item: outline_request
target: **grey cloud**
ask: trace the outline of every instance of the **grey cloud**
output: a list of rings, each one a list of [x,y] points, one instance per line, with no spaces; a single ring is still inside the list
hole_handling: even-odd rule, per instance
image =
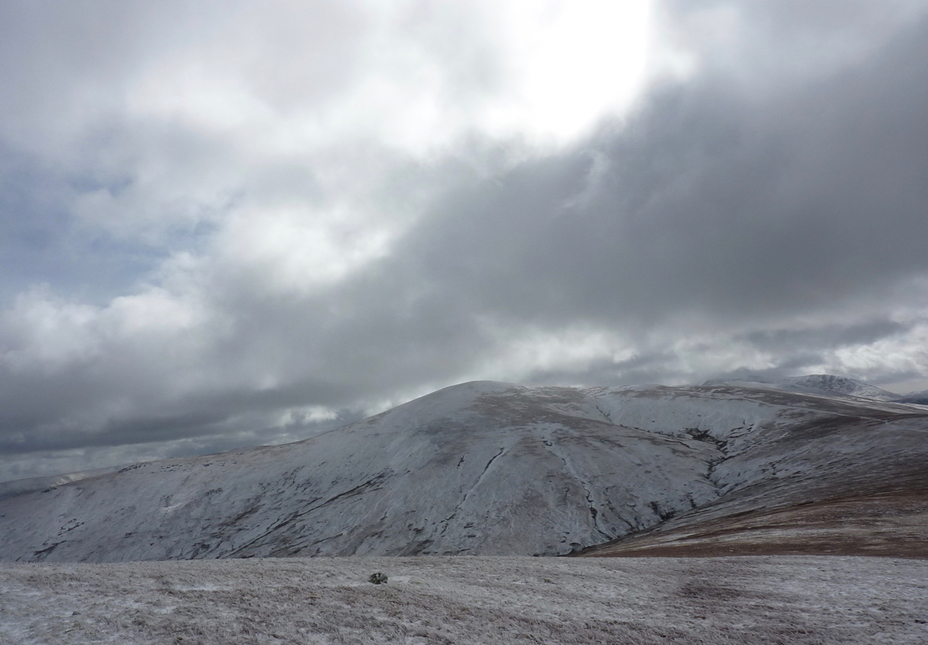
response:
[[[911,325],[884,319],[842,326],[830,325],[809,329],[768,329],[750,332],[745,335],[745,340],[760,348],[780,354],[790,351],[799,351],[805,348],[812,348],[820,350],[837,348],[852,345],[868,345],[885,338],[905,333],[911,329]]]
[[[417,263],[412,271],[432,278],[476,311],[490,311],[522,321],[540,319],[552,324],[577,317],[620,326],[646,324],[686,311],[739,322],[835,306],[928,270],[923,244],[927,234],[928,173],[928,79],[926,26],[924,22],[875,61],[822,85],[800,88],[768,105],[756,105],[710,77],[662,90],[623,131],[601,135],[573,154],[526,164],[503,177],[449,197],[431,221],[415,231],[399,254]],[[607,169],[590,188],[583,184],[591,166],[589,154],[606,160]],[[581,205],[566,205],[585,190],[590,193]]]
[[[219,453],[239,449],[302,440],[359,420],[363,415],[358,411],[344,411],[331,420],[290,425],[285,427],[260,425],[265,420],[256,415],[234,423],[225,423],[214,427],[218,434],[210,434],[195,424],[190,424],[187,432],[176,432],[177,437],[167,438],[168,431],[160,423],[171,424],[171,419],[163,418],[154,423],[152,419],[125,420],[126,429],[132,430],[130,436],[109,433],[102,436],[91,435],[82,439],[59,435],[52,435],[29,439],[29,445],[18,444],[5,438],[1,443],[0,481],[27,478],[37,473],[54,474],[99,468],[104,468],[157,459]],[[148,425],[156,429],[155,433],[147,438],[136,431]]]
[[[534,371],[523,380],[528,384],[539,385],[610,386],[676,383],[679,371],[678,356],[669,352],[651,352],[637,355],[630,359],[617,361],[606,358],[592,361],[579,370],[560,369]]]
[[[226,420],[226,415],[214,415],[204,411],[187,414],[164,415],[146,418],[132,418],[109,421],[103,429],[91,433],[50,431],[34,428],[27,434],[6,434],[0,442],[0,452],[6,455],[34,452],[45,450],[66,450],[76,448],[129,445],[139,443],[162,442],[216,433],[216,425]]]
[[[53,133],[58,125],[51,117],[83,118],[104,115],[80,114],[84,110],[117,109],[112,101],[147,68],[189,48],[201,47],[215,54],[219,60],[208,59],[219,75],[234,69],[237,77],[248,81],[257,94],[284,110],[295,96],[313,100],[322,92],[341,87],[352,74],[359,39],[368,27],[362,14],[350,3],[333,3],[320,0],[303,3],[282,3],[270,9],[250,0],[187,2],[172,0],[155,4],[136,0],[77,0],[66,5],[45,0],[28,3],[5,2],[0,8],[0,55],[7,63],[0,71],[5,86],[18,88],[16,94],[6,93],[3,99],[8,114],[31,121],[40,119]],[[223,39],[231,39],[237,47],[225,50]],[[270,60],[276,61],[276,68],[265,65]],[[329,56],[318,56],[323,49]]]
[[[212,123],[193,122],[178,110],[150,108],[153,98],[186,107],[197,102],[184,92],[203,89],[194,77],[189,84],[159,86],[167,72],[173,72],[192,58],[201,65],[192,72],[218,84],[241,84],[242,92],[284,117],[308,106],[318,106],[360,75],[359,58],[371,55],[364,40],[371,27],[352,3],[311,2],[268,5],[247,0],[188,2],[78,1],[65,4],[43,1],[0,3],[0,164],[0,268],[5,276],[0,293],[5,304],[32,284],[47,282],[66,292],[98,303],[128,292],[173,251],[195,248],[230,201],[270,180],[259,175],[262,171],[281,181],[280,167],[252,171],[238,141]]]
[[[90,433],[44,431],[35,428],[27,434],[0,434],[0,453],[8,456],[45,451],[65,451],[78,448],[87,449],[152,444],[163,450],[163,445],[183,443],[183,448],[176,446],[164,454],[191,454],[192,450],[200,452],[220,451],[278,442],[280,435],[287,435],[293,440],[310,437],[357,420],[361,417],[359,411],[343,410],[329,420],[313,422],[305,421],[285,426],[261,426],[267,419],[256,410],[242,416],[230,415],[228,408],[215,411],[197,410],[186,413],[128,417],[109,421],[103,429]]]
[[[331,295],[343,316],[307,317],[254,307],[254,329],[274,329],[269,337],[300,339],[301,329],[280,329],[298,319],[309,329],[325,330],[309,354],[378,390],[386,380],[445,378],[466,369],[471,358],[494,351],[493,340],[479,322],[485,316],[510,325],[536,325],[553,329],[580,320],[639,334],[644,327],[689,314],[709,319],[715,327],[734,330],[775,317],[831,310],[928,269],[920,246],[928,225],[924,217],[925,122],[923,25],[870,65],[844,73],[825,86],[800,85],[773,104],[758,106],[711,74],[686,84],[663,88],[624,129],[605,132],[568,153],[525,163],[499,176],[472,179],[446,195],[385,261]],[[766,350],[762,334],[788,331],[750,333],[745,339]],[[875,325],[887,335],[897,330],[890,322],[878,321]]]
[[[749,88],[760,97],[767,97],[767,92],[799,78],[814,81],[859,63],[884,46],[908,26],[928,14],[928,5],[922,0],[890,0],[878,4],[864,0],[827,0],[811,3],[800,0],[760,0],[748,3],[735,3],[724,0],[664,0],[661,4],[667,22],[666,28],[684,49],[695,50],[708,66],[723,70],[729,77],[729,81]]]
[[[29,155],[10,149],[0,139],[0,271],[4,277],[0,285],[0,302],[8,303],[32,284],[53,284],[70,293],[80,293],[91,302],[110,298],[131,288],[140,276],[150,271],[162,257],[143,245],[112,240],[78,226],[71,215],[69,205],[75,193],[68,177]]]
[[[238,158],[233,144],[175,125],[117,121],[85,151],[100,158],[156,148],[160,162],[208,189],[178,188],[188,201],[221,213],[246,201],[257,209],[280,198],[318,206],[328,198],[313,171],[323,165],[384,167],[387,179],[373,191],[388,214],[409,198],[429,203],[385,255],[334,283],[301,292],[277,288],[261,268],[212,256],[210,217],[182,224],[152,242],[80,238],[86,229],[59,213],[71,192],[46,204],[37,194],[62,183],[57,169],[47,178],[24,161],[23,193],[17,193],[18,175],[7,173],[0,195],[3,213],[38,213],[33,225],[12,217],[0,230],[25,265],[17,289],[39,276],[71,295],[82,280],[101,292],[118,293],[131,283],[195,293],[208,317],[199,326],[171,337],[125,336],[94,327],[89,352],[56,369],[0,361],[0,452],[22,455],[87,448],[90,460],[145,455],[180,455],[296,436],[358,418],[360,408],[476,376],[484,363],[506,352],[507,339],[538,330],[555,333],[578,325],[614,333],[634,348],[631,358],[594,357],[578,368],[510,366],[534,383],[626,384],[754,373],[777,377],[818,364],[834,349],[869,345],[913,333],[919,322],[893,316],[901,308],[917,309],[924,294],[899,292],[908,279],[928,275],[928,94],[928,23],[888,28],[869,45],[847,44],[872,57],[810,57],[816,73],[785,71],[761,93],[731,70],[775,61],[777,37],[802,28],[802,43],[825,29],[836,47],[869,19],[870,5],[838,12],[835,7],[762,3],[743,10],[753,30],[769,29],[769,38],[740,41],[754,53],[739,61],[711,55],[695,77],[655,87],[624,123],[606,123],[584,142],[492,171],[519,143],[474,139],[433,162],[413,161],[373,145],[353,142],[318,165],[290,157],[252,166]],[[745,368],[735,356],[728,367],[687,368],[674,342],[690,338],[694,355],[729,344],[773,356],[773,367]],[[457,59],[446,51],[453,87],[471,84],[493,91],[492,47],[480,43]],[[115,171],[90,175],[74,192],[104,186],[144,204],[150,194]],[[274,419],[283,410],[311,404],[342,411],[334,421],[280,426]],[[168,278],[151,270],[160,256],[194,249],[203,266]],[[406,27],[431,48],[445,42],[450,23],[431,33],[429,20]],[[293,106],[281,71],[262,90],[281,110]],[[0,328],[0,360],[27,342],[13,330]],[[310,68],[308,78],[323,87],[340,82]],[[171,388],[191,371],[204,376],[196,386]],[[104,278],[113,265],[124,268],[131,279]],[[341,24],[348,33],[364,28],[348,15]],[[99,251],[99,266],[85,256],[93,247]],[[716,334],[716,345],[700,340],[700,334]],[[226,181],[240,169],[245,176],[237,182]],[[29,472],[21,459],[14,472]]]
[[[421,353],[437,347],[457,370],[467,366],[450,358],[462,347],[481,346],[492,353],[492,338],[482,337],[480,318],[553,329],[581,320],[639,336],[647,329],[689,316],[697,323],[730,333],[761,350],[773,349],[775,337],[804,337],[809,347],[779,344],[782,370],[816,364],[824,349],[845,343],[868,343],[899,333],[902,326],[867,308],[898,283],[928,270],[922,242],[928,232],[924,174],[927,170],[926,24],[921,22],[869,63],[843,72],[823,84],[798,83],[771,103],[758,105],[711,71],[688,83],[661,88],[623,129],[606,128],[593,139],[568,153],[526,163],[503,175],[474,180],[449,193],[397,248],[392,259],[376,267],[379,279],[366,285],[390,302],[376,319],[379,331],[362,332],[369,319],[359,318],[336,350],[372,337],[390,347],[389,321],[405,324]],[[801,333],[777,322],[793,315],[832,313],[844,307],[876,321]],[[674,366],[671,360],[648,369],[617,365],[588,368],[612,382],[627,382],[628,376],[672,378]],[[397,316],[397,302],[410,302],[409,291],[421,294],[408,318]],[[385,364],[402,363],[402,353],[380,354]],[[590,376],[558,372],[573,382]],[[549,383],[557,376],[539,374],[531,377]],[[430,333],[444,341],[434,346]],[[357,298],[371,295],[361,287]]]

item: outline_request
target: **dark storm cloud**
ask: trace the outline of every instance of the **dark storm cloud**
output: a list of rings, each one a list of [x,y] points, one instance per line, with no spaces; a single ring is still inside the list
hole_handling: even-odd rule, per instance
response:
[[[928,32],[923,22],[871,61],[818,84],[801,86],[760,106],[709,74],[682,85],[662,88],[624,129],[603,133],[572,154],[526,164],[506,175],[451,195],[432,220],[415,231],[398,254],[417,263],[412,270],[441,284],[442,297],[467,302],[469,309],[523,320],[542,320],[550,324],[580,318],[619,326],[649,324],[686,311],[716,319],[719,324],[828,308],[928,270],[923,240],[928,236]]]
[[[466,372],[474,361],[501,349],[484,323],[488,319],[506,328],[558,329],[578,322],[619,330],[634,338],[671,321],[722,331],[763,351],[776,350],[784,364],[792,364],[795,352],[810,360],[845,342],[871,342],[896,334],[903,327],[866,308],[898,282],[928,272],[922,241],[928,237],[928,96],[928,41],[925,22],[905,33],[872,60],[815,83],[797,82],[761,105],[711,68],[690,81],[659,88],[624,127],[608,127],[569,151],[520,164],[509,172],[465,181],[447,193],[382,262],[309,304],[300,301],[287,313],[280,306],[248,308],[249,327],[303,345],[330,375],[382,392],[384,383],[413,385],[423,379],[438,382]],[[795,315],[830,313],[844,307],[874,321],[808,331],[776,328],[776,321]],[[677,368],[654,354],[654,366],[588,367],[623,383],[626,375],[668,377]],[[244,330],[234,342],[248,343],[256,334]],[[773,342],[778,336],[807,343]],[[762,331],[739,331],[760,324]]]
[[[5,428],[3,440],[0,444],[0,452],[6,455],[34,452],[44,450],[65,450],[75,448],[126,445],[137,443],[169,441],[206,434],[215,434],[217,425],[228,419],[227,415],[215,416],[202,411],[188,414],[124,419],[108,423],[102,430],[85,434],[75,432],[67,433],[34,429],[27,434],[15,434],[16,426]]]
[[[257,413],[245,419],[230,419],[229,410],[224,408],[219,413],[200,410],[180,414],[125,418],[109,422],[103,429],[90,433],[63,433],[54,429],[34,429],[27,434],[15,432],[18,427],[0,428],[0,453],[7,456],[53,450],[60,451],[78,448],[88,448],[158,444],[187,440],[198,447],[205,446],[214,451],[229,450],[237,447],[260,445],[266,441],[276,442],[282,431],[281,427],[261,428],[261,414]],[[312,436],[360,419],[359,412],[344,410],[332,419],[323,421],[304,421],[295,423],[286,428],[292,440]]]

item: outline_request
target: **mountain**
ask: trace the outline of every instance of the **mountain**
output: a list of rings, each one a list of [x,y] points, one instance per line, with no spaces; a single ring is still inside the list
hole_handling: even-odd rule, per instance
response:
[[[887,401],[899,398],[896,394],[854,379],[826,374],[817,374],[783,379],[779,383],[783,388],[799,392],[818,393],[829,395],[860,397]]]
[[[697,524],[779,508],[793,508],[849,497],[889,495],[902,490],[924,500],[928,485],[928,410],[914,406],[866,399],[815,395],[740,385],[599,388],[529,387],[477,381],[447,388],[357,423],[297,443],[207,456],[151,462],[0,500],[0,559],[15,561],[100,561],[330,555],[562,555],[695,519]]]
[[[861,398],[871,399],[879,401],[891,401],[900,399],[898,395],[858,380],[845,377],[827,374],[808,375],[771,380],[756,376],[733,380],[714,380],[708,381],[703,385],[721,385],[725,384],[734,385],[770,387],[781,390],[818,395]]]
[[[910,403],[922,405],[928,405],[928,390],[924,391],[912,392],[896,398],[895,401],[905,403]]]
[[[121,467],[115,467],[105,468],[59,475],[22,479],[4,482],[0,482],[0,500],[18,495],[52,488],[98,475],[114,472]]]

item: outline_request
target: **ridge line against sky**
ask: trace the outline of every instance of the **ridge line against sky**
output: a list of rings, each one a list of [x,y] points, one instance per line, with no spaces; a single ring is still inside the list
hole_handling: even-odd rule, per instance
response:
[[[190,2],[0,0],[0,302],[0,481],[300,439],[453,383],[483,379],[539,384],[695,383],[711,378],[836,373],[904,392],[928,386],[928,0],[825,0],[558,2],[470,0],[456,3],[205,0]]]

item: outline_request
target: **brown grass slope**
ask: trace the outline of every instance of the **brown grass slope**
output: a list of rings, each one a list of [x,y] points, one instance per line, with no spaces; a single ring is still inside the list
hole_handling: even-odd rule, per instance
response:
[[[774,509],[763,508],[735,513],[727,516],[704,519],[697,512],[671,527],[666,523],[650,530],[586,550],[579,555],[640,557],[645,556],[694,556],[698,557],[744,555],[847,555],[884,556],[928,559],[928,490],[899,490],[870,495],[851,496],[803,503]]]
[[[833,416],[798,425],[768,443],[767,452],[788,451],[790,445],[803,445],[813,467],[786,477],[762,480],[734,490],[714,502],[672,518],[650,528],[581,551],[578,556],[713,556],[748,555],[853,555],[928,558],[928,414],[920,406],[873,406],[857,401],[855,411],[843,408],[840,402],[823,406],[832,410]]]

